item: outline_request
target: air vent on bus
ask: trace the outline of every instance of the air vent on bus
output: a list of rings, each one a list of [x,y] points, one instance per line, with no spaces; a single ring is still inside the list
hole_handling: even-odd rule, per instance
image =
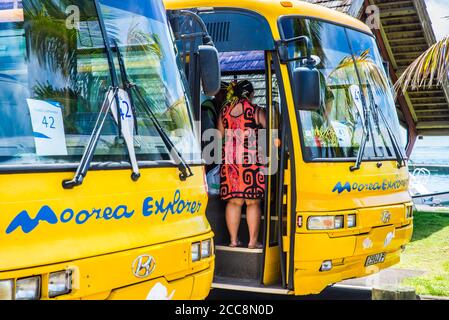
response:
[[[214,42],[225,42],[229,41],[230,22],[212,22],[210,23],[206,23],[207,28]]]

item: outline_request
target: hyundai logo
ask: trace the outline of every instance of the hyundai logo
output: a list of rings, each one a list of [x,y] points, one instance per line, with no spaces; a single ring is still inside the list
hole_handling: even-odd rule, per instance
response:
[[[152,256],[145,254],[143,254],[136,258],[133,263],[132,267],[133,273],[136,277],[140,278],[144,278],[149,276],[155,270],[156,264],[155,260]]]
[[[391,217],[391,213],[387,210],[383,211],[381,217],[381,221],[384,223],[386,223],[390,222]]]

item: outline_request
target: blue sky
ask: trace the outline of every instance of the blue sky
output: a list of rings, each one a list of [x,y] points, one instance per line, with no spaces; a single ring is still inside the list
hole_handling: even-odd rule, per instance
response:
[[[429,14],[431,18],[433,27],[433,28],[438,41],[444,36],[449,34],[449,19],[444,19],[445,16],[449,16],[449,0],[425,0]]]

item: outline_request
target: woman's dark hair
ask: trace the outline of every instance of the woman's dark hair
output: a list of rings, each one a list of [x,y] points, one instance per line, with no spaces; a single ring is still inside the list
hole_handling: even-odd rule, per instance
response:
[[[255,91],[253,86],[251,82],[247,80],[242,80],[237,83],[237,84],[235,91],[236,96],[240,98],[248,98],[250,94],[254,92]]]

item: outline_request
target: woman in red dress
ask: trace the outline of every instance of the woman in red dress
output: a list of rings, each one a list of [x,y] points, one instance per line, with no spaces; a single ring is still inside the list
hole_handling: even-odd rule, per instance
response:
[[[249,232],[249,239],[248,248],[259,248],[263,246],[257,241],[259,231],[261,212],[260,202],[265,192],[265,177],[260,159],[258,139],[259,135],[258,129],[266,128],[266,118],[264,109],[251,103],[254,96],[254,89],[250,81],[244,80],[237,83],[233,82],[229,86],[227,101],[220,113],[218,121],[218,128],[224,138],[222,157],[220,194],[222,199],[227,201],[226,212],[226,221],[230,237],[230,246],[234,247],[242,245],[238,239],[238,233],[241,217],[241,211],[243,204],[247,205],[246,213]]]

